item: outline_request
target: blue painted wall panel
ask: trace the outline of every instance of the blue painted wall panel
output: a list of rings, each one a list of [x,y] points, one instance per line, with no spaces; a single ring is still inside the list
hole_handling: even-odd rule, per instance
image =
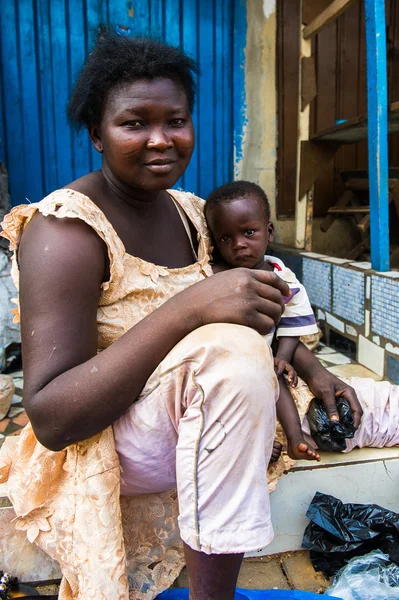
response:
[[[197,146],[190,166],[177,185],[204,197],[216,186],[234,178],[234,156],[241,157],[240,147],[245,115],[244,52],[246,33],[246,0],[85,0],[5,0],[0,13],[0,158],[9,170],[10,190],[13,204],[39,200],[53,190],[100,166],[101,158],[92,147],[87,134],[73,135],[66,121],[65,110],[67,99],[83,60],[95,41],[100,24],[108,24],[124,35],[150,34],[182,47],[200,63],[201,75],[197,82],[198,94],[193,116],[197,139]]]

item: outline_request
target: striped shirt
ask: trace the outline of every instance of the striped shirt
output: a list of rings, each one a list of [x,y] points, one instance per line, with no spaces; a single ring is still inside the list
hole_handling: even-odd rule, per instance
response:
[[[273,256],[266,255],[265,260],[271,264],[275,273],[290,287],[290,295],[284,298],[285,306],[285,310],[276,329],[265,337],[270,344],[275,334],[277,338],[282,337],[297,337],[317,333],[318,329],[315,317],[308,298],[305,288],[297,279],[294,273],[288,268],[284,264],[281,260]]]

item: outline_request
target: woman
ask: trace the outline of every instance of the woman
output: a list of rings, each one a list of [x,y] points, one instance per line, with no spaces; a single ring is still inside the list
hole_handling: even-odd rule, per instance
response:
[[[182,566],[180,547],[176,541],[174,486],[178,490],[180,535],[183,539],[192,599],[232,599],[243,553],[266,546],[273,538],[265,473],[271,453],[275,426],[276,381],[270,349],[258,333],[267,334],[280,319],[287,286],[272,273],[237,269],[210,277],[209,242],[200,200],[193,195],[169,190],[186,170],[195,145],[191,114],[194,101],[193,62],[176,49],[148,39],[138,40],[107,35],[97,43],[79,78],[69,104],[69,121],[88,130],[95,149],[102,154],[102,170],[86,175],[36,204],[15,208],[4,222],[5,235],[15,250],[19,267],[21,324],[25,378],[24,403],[31,422],[22,435],[16,454],[8,460],[10,496],[19,519],[16,525],[61,563],[64,576],[60,598],[128,598],[119,506],[119,462],[121,466],[121,494],[130,497],[125,517],[126,556],[135,573],[130,582],[131,598],[150,598],[169,585]],[[335,395],[347,395],[359,423],[361,410],[352,391],[323,370],[302,345],[295,355],[295,367],[335,414]]]

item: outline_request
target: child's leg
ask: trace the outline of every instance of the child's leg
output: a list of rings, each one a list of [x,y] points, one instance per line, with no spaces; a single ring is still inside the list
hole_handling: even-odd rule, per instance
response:
[[[320,460],[320,456],[304,438],[301,426],[299,415],[294,401],[287,387],[284,377],[282,375],[279,379],[280,391],[279,398],[276,405],[277,417],[283,428],[287,438],[288,447],[287,451],[289,456],[294,459],[316,460]]]

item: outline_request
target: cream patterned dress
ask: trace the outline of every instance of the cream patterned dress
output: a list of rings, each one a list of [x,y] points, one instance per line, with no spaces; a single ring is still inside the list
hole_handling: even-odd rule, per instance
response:
[[[183,549],[177,521],[178,507],[176,491],[128,497],[120,495],[120,466],[112,427],[85,441],[72,445],[60,452],[47,451],[37,440],[29,423],[22,432],[16,445],[5,443],[0,453],[0,483],[8,482],[8,493],[17,516],[15,527],[26,532],[29,541],[34,542],[59,563],[63,574],[59,598],[63,600],[150,600],[172,584],[184,565]],[[175,294],[211,275],[209,260],[211,248],[203,212],[203,201],[192,194],[175,191],[169,192],[184,221],[184,215],[194,224],[198,237],[198,259],[194,264],[178,269],[170,269],[152,264],[127,254],[114,229],[96,205],[87,197],[73,190],[63,189],[51,194],[39,203],[15,207],[3,222],[3,236],[7,238],[14,253],[12,271],[13,279],[18,289],[19,277],[16,254],[23,231],[36,212],[61,218],[75,218],[83,220],[95,230],[107,246],[110,263],[110,279],[102,285],[97,315],[99,351],[104,350],[143,318]],[[286,456],[269,470],[269,489],[274,489],[278,479],[294,462]],[[297,390],[296,401],[302,418],[311,396],[305,386]],[[258,356],[249,356],[249,363],[256,363]],[[19,306],[14,310],[15,319],[19,321]],[[266,387],[262,385],[262,399]]]
[[[59,562],[64,576],[61,586],[60,600],[119,600],[136,599],[149,600],[171,585],[184,565],[182,546],[177,525],[178,505],[175,491],[135,497],[120,497],[120,466],[115,447],[112,427],[83,442],[72,445],[60,452],[47,451],[37,440],[29,423],[22,432],[16,450],[0,454],[0,482],[8,481],[9,495],[17,515],[16,528],[26,530],[29,540],[36,543]],[[83,220],[95,230],[107,246],[110,263],[110,280],[103,283],[97,314],[99,351],[105,349],[139,321],[177,293],[212,274],[209,262],[210,244],[203,212],[203,201],[191,194],[173,190],[169,192],[180,213],[184,213],[196,228],[198,240],[198,261],[186,267],[170,269],[152,264],[128,254],[112,226],[99,209],[87,196],[72,190],[62,189],[54,192],[38,203],[15,207],[3,220],[3,236],[7,238],[14,253],[12,271],[13,280],[18,289],[19,277],[16,254],[24,229],[36,212],[61,218],[74,218]],[[19,320],[19,309],[15,308],[15,319]]]

